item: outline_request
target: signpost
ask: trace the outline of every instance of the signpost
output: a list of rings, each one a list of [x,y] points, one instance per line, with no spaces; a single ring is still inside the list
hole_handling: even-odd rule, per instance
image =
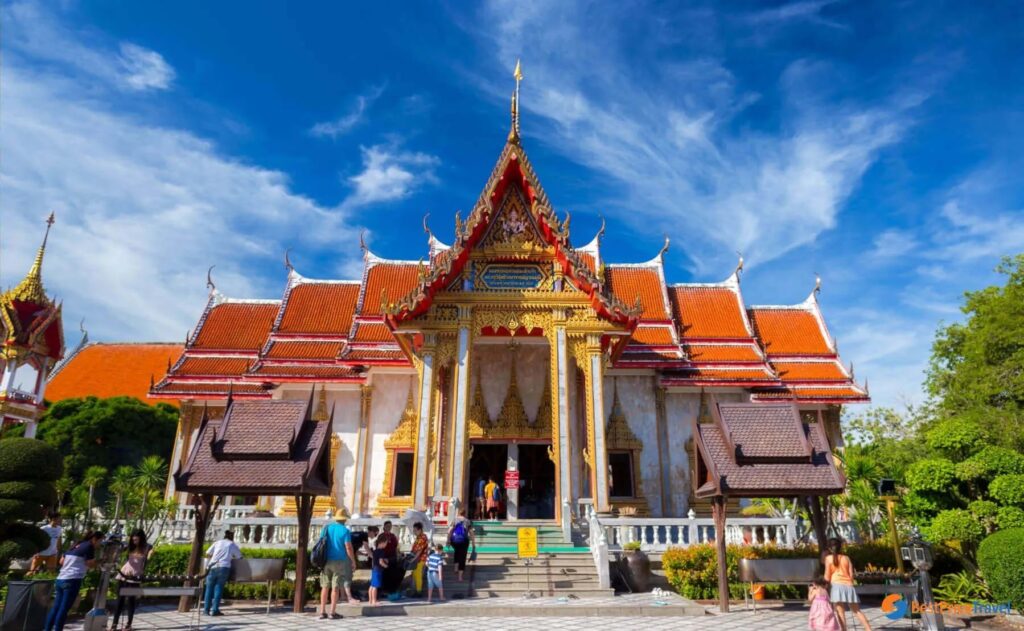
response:
[[[514,489],[518,489],[519,483],[519,470],[506,470],[505,475],[505,487],[507,490]]]
[[[537,530],[535,527],[519,527],[517,533],[517,542],[518,558],[525,559],[524,563],[527,569],[527,590],[522,597],[527,598],[533,598],[534,596],[530,587],[530,583],[529,568],[531,564],[531,560],[537,557],[538,553]]]

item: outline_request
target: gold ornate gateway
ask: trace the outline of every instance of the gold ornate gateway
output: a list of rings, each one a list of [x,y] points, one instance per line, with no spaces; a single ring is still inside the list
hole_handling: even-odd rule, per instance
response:
[[[547,378],[534,424],[530,423],[522,401],[517,379],[517,363],[513,352],[510,383],[501,409],[497,418],[493,422],[489,417],[483,398],[481,380],[478,373],[473,400],[467,419],[469,439],[494,439],[551,440],[551,388]]]
[[[415,450],[417,434],[417,429],[416,425],[418,417],[413,394],[412,382],[410,382],[406,405],[398,425],[385,441],[384,446],[386,451],[385,472],[382,489],[376,500],[376,514],[398,513],[412,506],[413,500],[411,495],[394,497],[392,493],[394,482],[394,472],[397,452],[411,452]]]

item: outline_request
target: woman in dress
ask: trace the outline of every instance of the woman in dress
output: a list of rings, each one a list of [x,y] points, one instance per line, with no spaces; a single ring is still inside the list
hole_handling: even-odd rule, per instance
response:
[[[834,538],[829,541],[829,553],[824,559],[825,571],[824,579],[831,584],[831,598],[841,630],[848,631],[845,616],[846,608],[850,609],[866,631],[872,631],[871,627],[865,614],[860,610],[859,601],[854,585],[854,570],[851,559],[842,553],[842,543],[840,539]]]
[[[127,587],[139,587],[144,576],[146,563],[152,553],[152,547],[148,545],[146,534],[141,529],[133,532],[129,539],[126,563],[119,569],[118,597],[114,615],[112,621],[111,630],[117,630],[119,620],[124,609],[127,604],[127,619],[122,631],[131,631],[134,614],[137,606],[138,596],[120,596],[121,589]]]

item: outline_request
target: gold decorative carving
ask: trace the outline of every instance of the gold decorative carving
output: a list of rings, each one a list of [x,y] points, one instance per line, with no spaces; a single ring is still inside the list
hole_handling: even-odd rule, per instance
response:
[[[617,380],[615,380],[613,388],[613,401],[606,434],[607,450],[627,450],[640,452],[643,448],[643,443],[631,429],[621,404],[617,390]]]
[[[546,440],[552,436],[550,410],[551,406],[550,395],[550,388],[546,386],[536,422],[530,424],[519,390],[515,354],[513,350],[510,381],[502,407],[493,423],[489,418],[483,398],[481,379],[478,375],[472,403],[467,414],[467,429],[469,438],[504,439],[527,439]],[[545,405],[549,411],[544,413]]]
[[[328,415],[327,400],[325,385],[322,384],[318,396],[318,400],[316,408],[312,416],[312,420],[319,422],[327,421],[329,417]]]
[[[500,328],[506,328],[514,337],[521,326],[528,332],[536,328],[548,331],[552,325],[552,316],[550,310],[497,309],[473,309],[473,323],[474,331],[479,332],[484,328],[489,327],[496,331]]]
[[[482,385],[482,381],[478,372],[473,397],[471,404],[467,411],[467,432],[470,439],[484,437],[490,425],[490,421],[483,396]]]
[[[511,256],[517,258],[551,250],[551,248],[541,236],[534,217],[530,211],[518,187],[510,187],[481,242],[481,247],[486,254]]]
[[[441,335],[438,340],[434,355],[434,366],[435,370],[445,367],[450,365],[455,358],[456,350],[456,337],[453,335]]]

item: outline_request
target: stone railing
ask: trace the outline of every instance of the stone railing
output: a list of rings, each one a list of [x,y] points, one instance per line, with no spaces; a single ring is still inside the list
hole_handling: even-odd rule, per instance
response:
[[[606,529],[599,520],[596,513],[591,505],[587,513],[588,533],[588,542],[598,575],[599,587],[606,589],[611,587],[610,577],[609,548]]]
[[[689,518],[654,518],[640,517],[600,518],[597,525],[602,531],[609,550],[618,551],[625,543],[638,542],[644,552],[661,552],[670,547],[683,547],[715,541],[715,526],[712,518],[696,518],[692,512]],[[726,519],[725,539],[728,544],[747,545],[763,545],[770,544],[782,547],[792,547],[797,541],[797,521],[789,515],[778,518],[765,517],[733,518]]]
[[[229,517],[213,520],[208,530],[206,539],[208,542],[219,538],[225,530],[231,530],[234,534],[236,543],[243,547],[272,548],[294,548],[298,543],[299,528],[296,518],[292,517]],[[195,524],[193,520],[176,519],[167,521],[156,535],[156,539],[161,543],[174,544],[190,544],[195,536]],[[413,541],[411,523],[408,527],[404,521],[392,518],[394,532],[399,539],[401,548],[407,550]],[[383,526],[384,518],[352,518],[345,523],[354,530],[364,530],[371,525]],[[311,545],[316,541],[323,527],[329,520],[321,517],[312,519],[308,540]],[[428,520],[424,525],[427,533],[432,534],[432,525]]]
[[[217,521],[246,518],[259,509],[254,505],[234,505],[230,506],[220,506],[213,512],[213,521]],[[175,514],[174,521],[194,521],[195,508],[191,506],[180,506]]]

